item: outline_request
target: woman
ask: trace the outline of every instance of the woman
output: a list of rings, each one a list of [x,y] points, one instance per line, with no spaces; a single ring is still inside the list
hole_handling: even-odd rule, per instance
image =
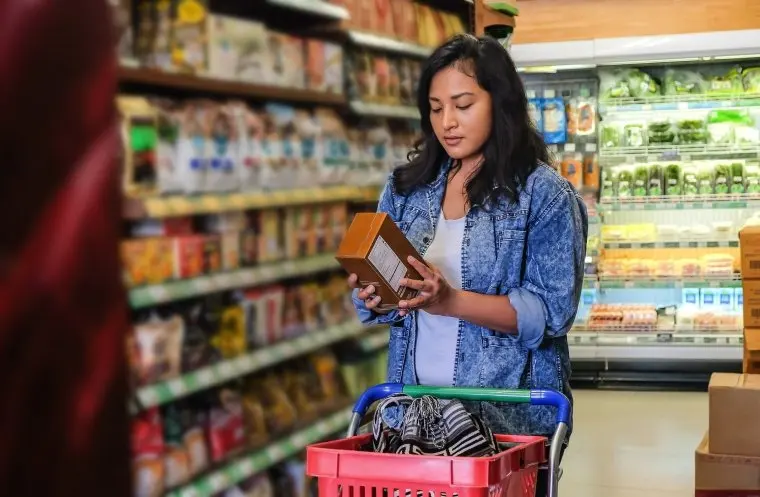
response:
[[[494,40],[461,34],[437,49],[424,66],[417,95],[424,136],[410,157],[410,163],[394,171],[379,200],[379,211],[389,214],[426,261],[409,260],[424,279],[402,281],[404,285],[420,290],[419,297],[401,302],[398,309],[383,314],[377,307],[380,302],[373,287],[358,288],[356,275],[349,276],[359,317],[366,324],[391,324],[388,381],[414,384],[514,388],[546,388],[562,391],[571,399],[569,383],[570,365],[566,335],[574,320],[582,285],[588,220],[583,202],[568,182],[550,167],[546,145],[530,122],[524,88],[509,54]],[[472,408],[498,433],[549,435],[554,432],[554,408],[482,403]]]

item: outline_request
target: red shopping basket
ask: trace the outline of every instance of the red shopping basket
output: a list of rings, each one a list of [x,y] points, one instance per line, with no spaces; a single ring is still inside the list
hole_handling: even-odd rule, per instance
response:
[[[414,397],[433,395],[441,398],[530,403],[536,405],[554,405],[558,407],[557,430],[554,435],[548,463],[548,495],[556,497],[559,454],[559,445],[564,442],[570,411],[569,401],[564,395],[551,391],[535,391],[406,386],[395,384],[385,384],[370,388],[357,402],[347,439],[311,445],[307,449],[306,474],[318,479],[319,497],[531,497],[535,495],[539,466],[547,462],[544,437],[497,435],[497,442],[508,445],[505,450],[491,457],[455,457],[385,454],[369,452],[365,449],[371,442],[371,435],[355,436],[359,424],[367,408],[377,400],[392,394],[402,392]]]

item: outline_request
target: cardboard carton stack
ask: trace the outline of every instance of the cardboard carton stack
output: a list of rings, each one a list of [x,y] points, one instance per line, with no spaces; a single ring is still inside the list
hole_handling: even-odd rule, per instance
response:
[[[745,226],[739,233],[740,242],[743,297],[744,335],[744,349],[743,372],[748,373],[760,373],[760,226]]]
[[[757,418],[760,411],[760,375],[717,373],[712,376],[709,387],[709,431],[695,451],[695,497],[719,497],[760,494],[760,423]]]

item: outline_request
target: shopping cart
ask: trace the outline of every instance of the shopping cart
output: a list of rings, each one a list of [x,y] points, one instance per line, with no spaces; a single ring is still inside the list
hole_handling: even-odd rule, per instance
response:
[[[362,449],[371,443],[371,435],[357,436],[358,428],[368,408],[377,401],[394,394],[403,393],[415,398],[428,395],[444,399],[517,403],[557,406],[556,429],[552,437],[547,468],[549,497],[557,497],[561,448],[566,436],[571,409],[569,401],[563,394],[548,390],[509,390],[454,387],[423,387],[388,383],[369,388],[356,403],[346,439],[312,445],[307,448],[306,473],[318,479],[319,497],[532,497],[535,493],[539,467],[546,463],[546,438],[530,436],[496,435],[497,442],[506,449],[494,456],[478,458],[466,457],[403,455],[370,452]]]

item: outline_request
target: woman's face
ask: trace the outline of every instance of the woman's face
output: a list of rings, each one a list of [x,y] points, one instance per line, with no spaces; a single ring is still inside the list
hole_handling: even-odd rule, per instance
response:
[[[431,108],[430,119],[435,135],[449,156],[454,159],[462,160],[478,156],[490,134],[492,126],[492,106],[490,94],[480,87],[474,77],[470,76],[459,65],[440,70],[432,79],[429,94]]]

